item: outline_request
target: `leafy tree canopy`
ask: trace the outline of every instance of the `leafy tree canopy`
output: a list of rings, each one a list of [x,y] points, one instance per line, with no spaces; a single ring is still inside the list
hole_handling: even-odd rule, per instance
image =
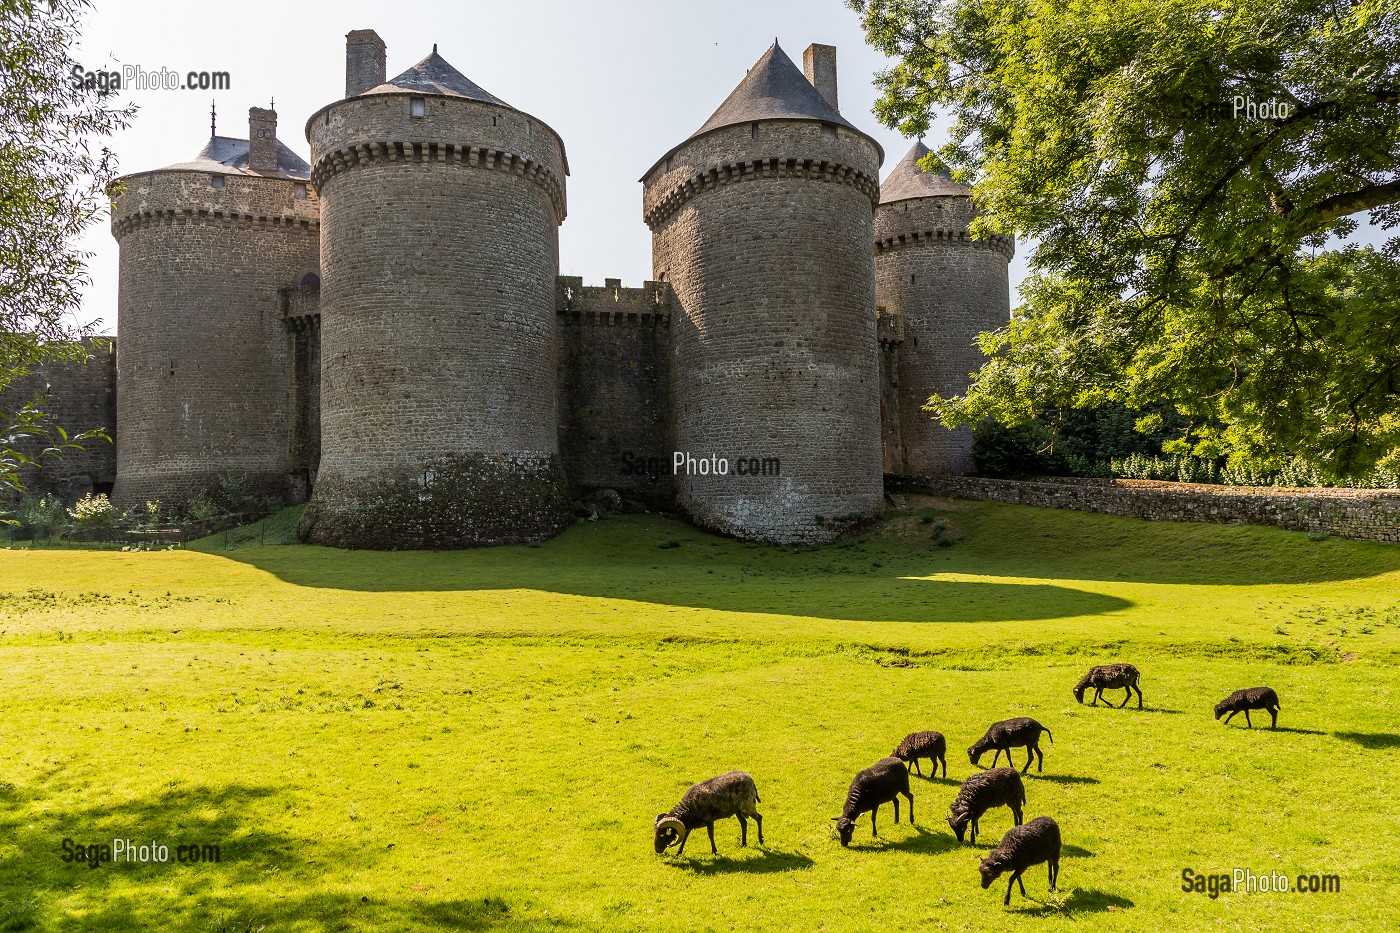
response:
[[[105,209],[105,188],[115,176],[116,164],[108,149],[95,149],[93,142],[128,124],[134,109],[113,107],[104,92],[75,85],[70,49],[77,40],[87,0],[0,0],[0,393],[47,362],[84,359],[89,349],[81,340],[92,332],[75,317],[85,276],[85,255],[75,247],[77,238]],[[84,440],[46,426],[41,397],[0,412],[0,495],[17,487],[19,468],[41,452],[56,452]]]
[[[1377,249],[1342,242],[1364,216],[1388,231],[1400,220],[1400,0],[848,0],[862,16],[869,43],[895,60],[878,78],[878,118],[912,137],[924,134],[936,110],[951,115],[950,140],[929,161],[974,184],[982,214],[973,232],[1015,233],[1037,241],[1019,311],[1007,328],[982,337],[990,359],[963,397],[930,400],[930,409],[949,425],[991,419],[1015,426],[1046,412],[1118,403],[1144,410],[1165,402],[1186,417],[1173,452],[1268,460],[1304,456],[1333,476],[1353,475],[1400,454],[1400,236]]]

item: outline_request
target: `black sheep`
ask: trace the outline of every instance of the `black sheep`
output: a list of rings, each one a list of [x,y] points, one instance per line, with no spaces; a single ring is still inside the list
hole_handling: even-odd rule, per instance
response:
[[[967,750],[972,765],[979,765],[979,759],[986,750],[996,749],[997,753],[992,763],[994,768],[1001,754],[1005,752],[1011,765],[1011,748],[1025,746],[1028,750],[1028,760],[1021,773],[1027,772],[1033,759],[1038,761],[1038,770],[1043,772],[1043,754],[1038,747],[1039,736],[1043,732],[1053,741],[1053,736],[1050,731],[1031,718],[1021,717],[995,723],[988,730],[986,734]]]
[[[1016,827],[1022,825],[1022,809],[1026,800],[1025,791],[1019,774],[1014,768],[996,768],[970,776],[962,785],[946,819],[961,843],[966,831],[971,826],[971,843],[975,844],[979,830],[978,821],[990,808],[1006,806],[1011,809]]]
[[[899,822],[899,796],[903,795],[909,801],[909,822],[914,823],[913,798],[910,790],[909,775],[903,760],[890,756],[859,772],[851,783],[841,817],[832,818],[836,823],[842,846],[848,846],[854,831],[855,820],[863,813],[870,812],[872,823],[872,836],[878,837],[876,818],[878,807],[885,803],[894,802],[895,824]]]
[[[1252,728],[1249,714],[1250,710],[1269,710],[1271,717],[1271,728],[1277,728],[1277,716],[1280,706],[1276,692],[1270,687],[1255,687],[1236,691],[1214,706],[1215,717],[1218,721],[1226,712],[1225,725],[1229,723],[1231,718],[1239,712],[1244,712],[1248,727]]]
[[[943,776],[946,777],[946,742],[944,736],[936,731],[920,731],[907,736],[893,752],[893,756],[904,761],[922,777],[922,773],[918,763],[919,758],[930,758],[932,767],[931,776],[937,777],[939,763],[942,762]]]
[[[1125,707],[1136,691],[1140,710],[1143,706],[1143,695],[1138,685],[1139,673],[1135,666],[1125,663],[1116,663],[1092,667],[1089,671],[1076,685],[1073,692],[1077,701],[1082,704],[1085,691],[1091,688],[1096,691],[1090,705],[1096,705],[1105,689],[1125,689],[1126,693],[1123,703],[1118,708]]]
[[[1060,830],[1053,819],[1041,816],[1010,830],[1003,837],[999,845],[984,858],[980,865],[981,885],[985,889],[1004,872],[1011,871],[1003,906],[1009,906],[1012,884],[1018,885],[1023,897],[1027,896],[1021,876],[1027,868],[1043,862],[1048,864],[1049,890],[1056,891],[1061,845]]]
[[[694,785],[687,790],[680,802],[667,813],[658,814],[654,826],[655,853],[662,854],[666,848],[679,842],[678,856],[682,855],[689,832],[702,826],[706,826],[713,853],[717,854],[714,837],[714,821],[737,816],[741,826],[741,846],[746,846],[747,818],[751,817],[757,822],[758,842],[763,845],[762,818],[756,810],[759,799],[755,784],[751,776],[741,771],[733,771]]]

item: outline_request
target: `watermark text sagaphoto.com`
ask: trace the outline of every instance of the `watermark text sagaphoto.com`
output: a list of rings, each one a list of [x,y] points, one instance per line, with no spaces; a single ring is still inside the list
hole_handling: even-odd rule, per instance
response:
[[[1293,876],[1273,870],[1258,873],[1246,868],[1236,868],[1229,871],[1199,873],[1190,868],[1184,868],[1181,873],[1182,892],[1203,894],[1213,900],[1223,894],[1240,892],[1250,894],[1279,893],[1340,893],[1340,876],[1336,874],[1303,873]]]
[[[80,64],[73,64],[71,72],[71,82],[74,89],[107,92],[126,90],[144,91],[149,90],[228,90],[230,86],[230,73],[225,71],[192,70],[183,73],[164,67],[149,70],[137,65],[122,65],[120,71],[86,70]]]
[[[67,864],[83,864],[95,870],[104,863],[145,865],[173,863],[184,864],[217,863],[223,861],[219,844],[197,843],[182,843],[172,846],[154,841],[148,842],[117,838],[108,842],[81,844],[70,838],[64,838],[61,843],[61,860]]]

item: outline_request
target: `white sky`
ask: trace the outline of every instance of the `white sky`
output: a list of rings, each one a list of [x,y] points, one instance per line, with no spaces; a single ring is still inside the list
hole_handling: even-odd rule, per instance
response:
[[[642,220],[640,175],[661,155],[702,125],[775,38],[800,68],[802,51],[812,42],[837,45],[841,111],[846,118],[881,142],[887,153],[882,173],[888,173],[912,143],[875,122],[872,77],[887,61],[865,45],[857,16],[839,0],[574,0],[427,2],[418,0],[218,4],[173,0],[97,0],[75,58],[89,69],[119,70],[120,63],[153,70],[230,72],[227,91],[133,90],[122,94],[141,108],[132,126],[109,142],[127,174],[191,159],[208,140],[210,98],[218,103],[220,135],[247,138],[247,108],[276,101],[281,141],[308,159],[305,119],[344,92],[344,33],[373,27],[387,43],[389,77],[405,70],[439,45],[439,52],[463,74],[513,106],[537,116],[561,134],[569,156],[568,216],[561,229],[561,274],[582,276],[589,285],[613,276],[634,287],[650,277],[650,233]],[[107,333],[115,331],[118,248],[104,219],[86,234],[80,246],[92,254],[82,317]],[[1027,250],[1020,243],[1010,271],[1013,292],[1025,274]],[[937,121],[926,142],[935,147],[945,140],[946,123]]]

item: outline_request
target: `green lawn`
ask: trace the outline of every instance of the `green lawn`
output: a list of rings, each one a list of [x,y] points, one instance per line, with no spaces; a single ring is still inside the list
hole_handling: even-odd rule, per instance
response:
[[[1247,527],[1164,524],[988,504],[936,502],[897,514],[863,540],[807,552],[743,546],[649,515],[579,525],[545,546],[448,553],[365,553],[216,537],[187,550],[139,553],[0,549],[0,930],[875,930],[1385,930],[1400,917],[1400,821],[1397,817],[1400,548]],[[1011,824],[1006,809],[989,813],[977,846],[959,845],[941,818],[970,766],[964,751],[993,720],[1030,714],[1052,729],[1043,773],[1027,776],[1027,817],[1053,815],[1066,841],[1058,896],[1048,897],[1043,866],[1004,910],[1005,879],[982,891],[976,863]],[[888,753],[907,732],[928,727],[949,736],[949,780],[915,779],[916,825],[882,812],[878,841],[863,821],[849,850],[840,848],[833,826],[852,774]],[[759,785],[767,846],[739,849],[737,821],[717,826],[718,858],[697,834],[682,859],[652,853],[651,824],[691,783],[740,767]],[[1181,891],[1181,870],[1226,871],[1339,874],[1341,893],[1204,896]],[[1122,659],[1142,669],[1146,710],[1079,707],[1070,689],[1087,665]],[[92,844],[119,838],[168,844],[172,864],[80,866],[61,861],[63,839]],[[1279,731],[1216,723],[1210,707],[1234,688],[1273,685],[1282,699]],[[176,844],[219,844],[219,864],[174,865]]]

